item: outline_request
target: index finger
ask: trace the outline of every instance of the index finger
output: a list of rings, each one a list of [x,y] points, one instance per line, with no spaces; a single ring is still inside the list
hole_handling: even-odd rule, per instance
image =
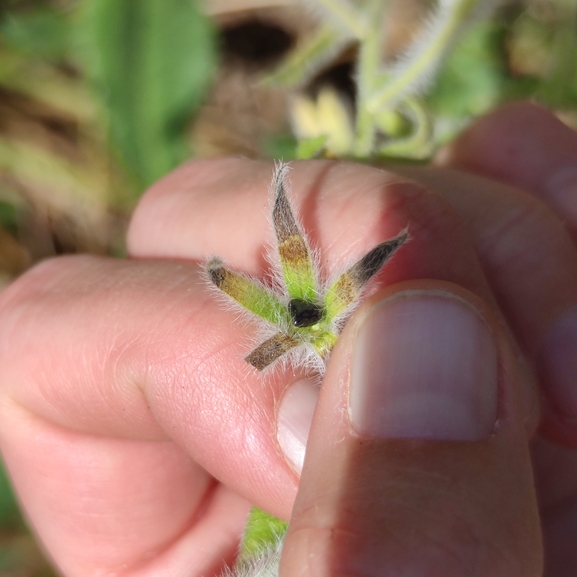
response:
[[[118,510],[118,492],[107,492],[95,475],[94,460],[78,461],[67,449],[72,431],[85,442],[102,438],[157,442],[170,439],[185,450],[178,458],[180,471],[186,454],[240,495],[277,515],[289,517],[299,478],[280,447],[282,403],[278,402],[286,386],[299,377],[289,370],[261,376],[243,361],[253,326],[236,323],[236,313],[223,309],[208,290],[198,260],[218,253],[236,267],[261,275],[268,266],[264,256],[272,234],[268,225],[268,187],[273,164],[229,160],[203,162],[186,166],[155,187],[137,210],[129,239],[131,254],[144,258],[127,262],[79,256],[49,261],[29,273],[0,295],[0,434],[12,471],[19,471],[19,486],[33,523],[43,516],[42,531],[57,532],[68,556],[86,530],[86,509],[69,505],[64,511],[54,501],[54,483],[51,475],[64,469],[75,472],[73,503],[98,502],[98,509],[109,511],[114,532],[98,527],[99,543],[117,538],[117,528],[126,527],[127,515]],[[293,203],[321,253],[324,269],[329,273],[356,258],[409,225],[412,239],[376,282],[376,287],[410,279],[431,278],[456,283],[492,303],[492,297],[465,230],[448,205],[427,191],[373,168],[344,163],[313,162],[297,164],[293,171]],[[164,498],[162,516],[185,523],[196,503],[183,515],[181,502]],[[37,443],[49,429],[59,432],[51,446],[43,450]],[[153,460],[148,460],[138,478],[158,479]],[[126,473],[126,456],[118,468],[99,452],[118,480]],[[156,482],[148,501],[159,503],[163,485]],[[189,464],[190,474],[208,487],[210,480]],[[178,262],[159,262],[158,258],[174,258]],[[306,435],[299,440],[303,452]]]
[[[147,440],[173,438],[209,471],[250,500],[287,516],[297,479],[276,444],[275,405],[288,381],[298,378],[289,371],[261,376],[242,360],[250,350],[251,329],[236,322],[236,313],[224,309],[208,290],[198,264],[111,261],[78,257],[48,262],[21,279],[0,298],[2,342],[10,343],[2,356],[3,387],[20,405],[60,426],[90,434],[103,434]],[[379,170],[345,163],[314,162],[298,164],[292,174],[297,209],[321,253],[326,270],[338,267],[409,226],[412,240],[386,268],[375,286],[428,277],[460,285],[489,302],[493,300],[467,235],[448,205],[425,190]],[[258,272],[266,268],[266,243],[271,234],[266,210],[272,163],[228,160],[199,162],[182,168],[152,190],[137,210],[129,238],[132,253],[153,257],[170,256],[196,260],[217,252],[236,266]],[[275,480],[274,487],[263,479],[263,472]]]

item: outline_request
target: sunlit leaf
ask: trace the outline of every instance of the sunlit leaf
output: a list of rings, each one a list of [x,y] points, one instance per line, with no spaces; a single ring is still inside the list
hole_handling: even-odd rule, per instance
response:
[[[13,204],[0,199],[0,226],[11,233],[15,234],[17,230],[17,212],[15,207]]]
[[[112,143],[126,165],[143,185],[149,184],[176,166],[187,154],[184,137],[187,121],[202,99],[215,66],[214,34],[209,21],[202,15],[197,4],[191,0],[88,0],[85,23],[88,40],[88,69],[104,100],[109,116],[109,132]]]
[[[314,158],[320,155],[324,149],[327,141],[327,135],[321,135],[316,137],[308,138],[299,141],[296,153],[296,157],[302,160]]]
[[[70,38],[70,23],[63,12],[45,7],[21,13],[14,12],[8,13],[6,17],[0,24],[0,37],[9,47],[25,55],[42,59],[56,61],[63,59],[68,53]]]
[[[273,159],[281,159],[288,162],[289,161],[298,158],[296,151],[297,151],[297,139],[291,134],[282,133],[278,134],[274,134],[270,137],[266,139],[263,145],[263,152],[266,157]]]
[[[493,107],[499,100],[506,76],[504,57],[501,49],[502,29],[494,22],[481,22],[470,29],[450,55],[446,64],[440,72],[434,87],[427,100],[434,112],[442,116],[464,118],[481,114]]]

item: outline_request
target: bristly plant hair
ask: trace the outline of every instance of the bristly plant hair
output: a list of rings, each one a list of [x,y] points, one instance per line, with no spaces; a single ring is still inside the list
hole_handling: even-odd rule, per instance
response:
[[[222,577],[278,577],[283,541],[283,536],[279,535],[275,543],[264,549],[257,555],[251,557],[237,564],[234,568],[226,570]]]
[[[275,167],[272,185],[272,219],[276,240],[275,248],[278,258],[271,258],[271,273],[267,284],[228,268],[220,258],[214,257],[207,262],[206,271],[210,282],[232,301],[247,311],[264,326],[259,331],[267,337],[244,359],[260,372],[280,361],[307,367],[322,375],[327,361],[347,318],[358,304],[369,282],[409,237],[406,229],[396,237],[378,245],[331,282],[327,282],[321,273],[317,257],[311,248],[302,226],[298,221],[290,203],[287,177],[289,166],[279,162]]]
[[[406,97],[423,94],[433,81],[446,55],[473,22],[489,16],[504,0],[438,0],[436,6],[424,20],[414,40],[388,72],[386,81],[382,87],[376,89],[369,99],[369,106],[375,110],[385,104],[390,107]]]

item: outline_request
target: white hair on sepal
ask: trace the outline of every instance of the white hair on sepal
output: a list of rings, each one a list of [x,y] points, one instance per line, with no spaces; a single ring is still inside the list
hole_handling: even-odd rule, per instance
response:
[[[234,568],[226,570],[221,577],[278,577],[279,573],[279,569],[283,543],[283,536],[279,536],[277,542],[266,549],[260,554],[252,557],[238,564]]]
[[[205,274],[201,275],[209,289],[210,293],[216,296],[223,309],[235,315],[234,324],[239,326],[243,333],[243,338],[239,339],[242,349],[241,359],[249,354],[264,341],[279,332],[279,325],[274,324],[248,310],[213,284],[206,272],[208,263],[213,260],[217,260],[224,264],[223,260],[218,257],[205,260],[203,267]],[[267,283],[262,282],[261,279],[245,273],[238,273],[248,280],[281,298],[285,301],[283,293],[276,294]],[[249,363],[243,363],[244,369],[244,380],[254,378],[254,370]],[[263,377],[269,375],[274,370],[282,366],[276,361],[259,374]]]
[[[214,294],[222,305],[222,308],[237,315],[235,320],[244,327],[246,327],[257,322],[259,326],[268,326],[271,330],[275,325],[248,310],[227,294],[222,291],[211,281],[207,272],[208,267],[210,262],[217,262],[226,268],[226,262],[219,257],[212,257],[203,261],[202,266],[204,274],[200,275],[211,294]],[[276,297],[284,301],[284,295],[276,290],[256,276],[242,272],[241,273],[234,269],[229,269]]]
[[[263,377],[268,377],[274,374],[282,373],[290,369],[298,368],[303,371],[311,378],[315,380],[320,384],[326,370],[326,364],[329,354],[323,359],[311,344],[307,342],[300,342],[300,344],[284,354],[260,372]],[[269,333],[263,330],[259,334],[263,341],[277,333],[278,329]],[[255,339],[256,345],[261,343]]]
[[[265,548],[257,555],[253,555],[247,559],[224,571],[220,577],[278,577],[280,562],[284,540],[284,534],[280,533],[275,542]]]
[[[263,374],[290,366],[312,371],[322,380],[330,353],[347,319],[365,295],[371,279],[408,237],[406,232],[375,247],[345,270],[345,275],[339,275],[327,283],[329,276],[320,265],[319,251],[312,249],[304,228],[299,222],[290,201],[290,188],[286,180],[289,166],[279,162],[275,167],[271,188],[272,206],[271,216],[274,240],[267,255],[270,266],[263,280],[226,267],[220,258],[215,257],[207,262],[204,270],[228,309],[234,310],[243,322],[257,327],[253,349],[246,352],[245,361]],[[327,294],[334,282],[342,276],[335,290],[342,291],[331,296],[331,307],[327,308]]]
[[[333,319],[332,327],[339,336],[350,317],[361,304],[371,296],[375,294],[381,287],[377,280],[381,273],[396,255],[397,250],[394,250],[387,258],[377,273],[372,277],[368,281],[356,297],[343,312]],[[360,259],[357,259],[341,265],[333,271],[327,281],[323,284],[322,293],[324,299],[330,287]],[[385,242],[406,235],[402,244],[404,245],[412,240],[412,238],[409,233],[409,226],[407,226],[394,237],[381,242]]]
[[[245,339],[246,357],[263,342],[280,332],[289,334],[289,327],[272,323],[246,309],[228,295],[216,287],[205,274],[205,280],[211,293],[215,294],[225,310],[235,313],[235,319],[243,328],[254,327],[255,330],[248,331]],[[325,363],[310,343],[300,341],[300,344],[261,371],[262,376],[269,376],[273,373],[281,372],[289,367],[301,367],[311,371],[320,378],[325,374]],[[242,273],[243,277],[260,286],[269,292],[274,292],[276,297],[284,303],[288,303],[289,297],[282,292],[272,291],[270,285],[253,276]],[[223,260],[216,257],[220,263],[224,264]],[[206,271],[206,262],[203,267]]]
[[[269,264],[269,268],[267,276],[275,294],[283,304],[287,305],[289,300],[284,277],[278,251],[278,242],[276,234],[271,210],[269,208],[267,214],[269,225],[269,229],[273,231],[272,241],[267,245],[265,253],[265,260]],[[281,160],[274,162],[275,166],[268,193],[269,199],[269,207],[274,206],[279,183],[284,181],[285,191],[290,192],[287,182],[285,178],[290,169],[290,165]],[[297,220],[298,227],[302,226]]]
[[[267,376],[273,373],[286,371],[290,368],[299,368],[312,378],[321,381],[326,371],[326,363],[330,355],[330,352],[323,358],[316,350],[312,344],[306,341],[303,341],[281,356],[275,361],[261,371],[262,375]]]
[[[269,269],[265,279],[270,280],[270,284],[261,282],[261,286],[264,286],[278,298],[283,304],[287,305],[290,300],[278,254],[278,244],[275,237],[274,245],[269,246],[265,254],[266,261],[269,265]],[[320,252],[316,247],[312,246],[307,235],[303,233],[308,248],[314,271],[317,290],[316,291],[319,303],[322,299],[325,293],[320,287],[324,285],[323,279],[322,268],[320,265]]]
[[[280,360],[288,365],[302,367],[307,373],[311,372],[313,376],[318,378],[319,382],[321,381],[326,370],[326,362],[328,361],[329,353],[325,358],[321,357],[311,343],[303,342],[285,355],[286,359],[281,358]]]
[[[300,214],[294,209],[292,189],[287,176],[291,168],[290,164],[283,161],[275,161],[275,169],[269,189],[270,204],[274,206],[277,194],[278,186],[282,183],[290,208],[292,217],[296,224],[308,250],[312,263],[317,291],[319,303],[323,295],[320,289],[323,278],[322,274],[320,250],[313,245],[300,218]],[[279,256],[277,235],[273,234],[273,241],[267,248],[265,257],[270,266],[269,276],[275,295],[283,303],[288,305],[290,298],[288,294]],[[270,210],[268,216],[271,230],[275,230],[272,214]]]

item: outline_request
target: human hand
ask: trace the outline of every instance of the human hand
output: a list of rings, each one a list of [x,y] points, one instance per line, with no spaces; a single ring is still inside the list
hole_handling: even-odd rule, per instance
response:
[[[371,167],[324,162],[296,163],[291,175],[297,209],[330,271],[353,260],[409,224],[412,239],[387,266],[379,281],[384,291],[373,296],[349,322],[331,358],[314,421],[300,488],[299,475],[316,390],[306,375],[283,371],[261,377],[244,364],[249,331],[208,292],[197,262],[217,253],[234,267],[260,275],[266,269],[265,246],[272,238],[267,219],[270,164],[236,160],[205,161],[186,165],[153,187],[136,210],[129,235],[130,262],[83,256],[52,260],[33,269],[0,295],[0,445],[28,517],[52,558],[65,575],[213,575],[233,559],[250,501],[287,519],[299,490],[283,563],[284,575],[360,574],[529,576],[540,574],[540,539],[529,443],[531,437],[547,549],[553,562],[548,576],[561,577],[577,566],[572,547],[577,468],[574,450],[577,427],[552,404],[565,406],[571,387],[549,391],[551,366],[570,365],[576,337],[551,334],[556,320],[577,305],[577,254],[561,220],[573,214],[566,206],[550,211],[542,182],[577,159],[577,138],[540,111],[521,106],[503,110],[466,135],[450,162],[515,183],[524,169],[522,159],[510,174],[490,163],[495,137],[486,137],[487,123],[522,115],[542,119],[528,138],[543,147],[541,179],[527,193],[496,182],[439,169],[410,175],[434,186],[435,194]],[[399,387],[416,383],[402,379],[408,361],[440,403],[419,416]],[[538,406],[528,367],[541,363],[547,432],[555,442],[534,435]],[[427,348],[437,366],[444,361],[445,400],[435,387],[430,357],[415,358]],[[367,408],[383,399],[388,420],[371,418]],[[524,132],[515,130],[497,136],[511,147]],[[402,323],[387,322],[387,312],[403,305]],[[348,387],[362,403],[347,410]],[[522,352],[511,352],[507,323]],[[467,165],[467,150],[488,164]],[[397,383],[382,384],[394,365]],[[388,345],[377,349],[369,331]],[[439,348],[441,330],[452,346]],[[490,367],[471,375],[470,365]],[[424,345],[415,352],[414,338]]]

